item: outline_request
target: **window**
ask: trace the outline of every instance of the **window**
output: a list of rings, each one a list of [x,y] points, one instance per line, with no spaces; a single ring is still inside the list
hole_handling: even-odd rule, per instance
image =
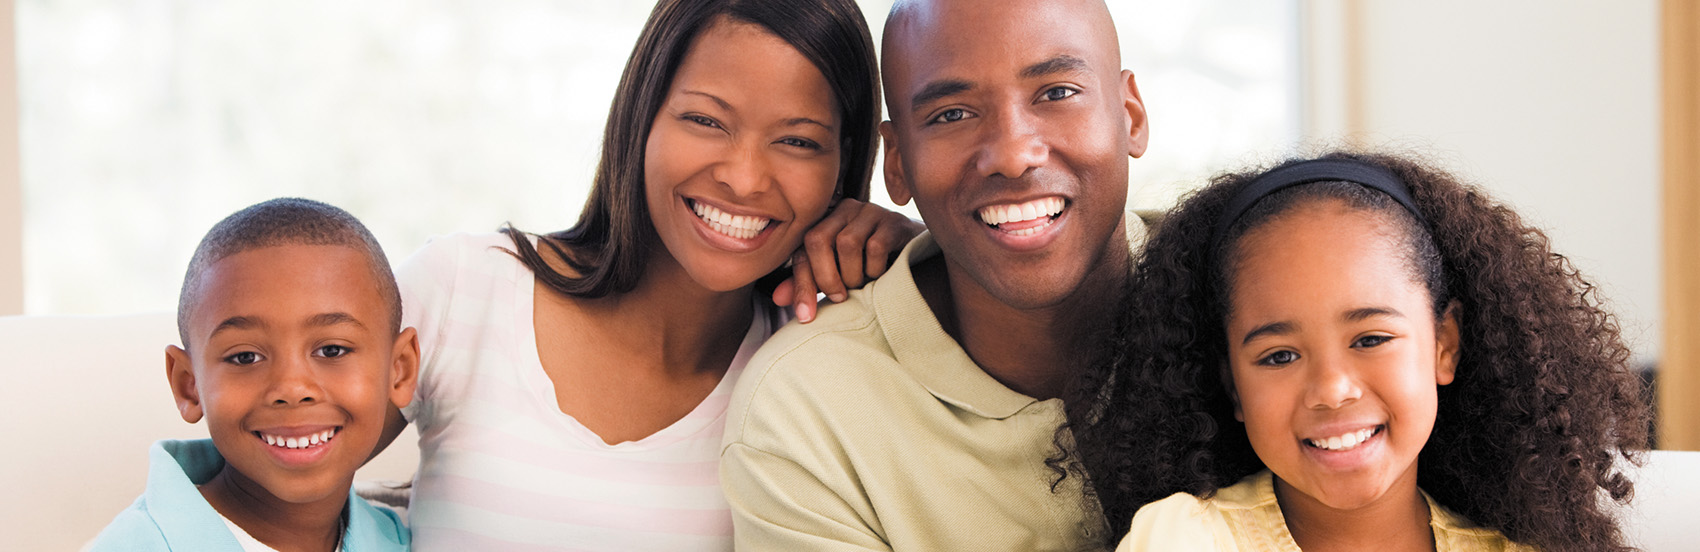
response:
[[[646,2],[190,2],[182,0],[19,0],[17,10],[24,214],[26,313],[109,313],[173,310],[184,267],[198,239],[213,223],[239,208],[275,196],[304,196],[336,204],[363,218],[397,262],[438,233],[491,230],[506,221],[535,232],[570,226],[588,191],[614,83],[651,6]],[[1298,137],[1296,1],[1111,2],[1121,33],[1125,65],[1136,72],[1152,119],[1152,150],[1132,165],[1133,204],[1161,208],[1216,169],[1241,165],[1247,152],[1280,151]],[[862,4],[877,35],[890,1],[866,0]]]

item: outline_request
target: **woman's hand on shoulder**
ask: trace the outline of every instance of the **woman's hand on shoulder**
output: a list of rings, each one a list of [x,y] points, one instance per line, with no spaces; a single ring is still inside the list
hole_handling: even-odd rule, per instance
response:
[[[798,320],[806,324],[815,318],[817,290],[835,303],[846,300],[848,290],[859,288],[887,271],[894,255],[925,228],[923,224],[880,206],[847,197],[805,234],[802,246],[792,255],[793,275],[774,290],[773,301],[781,307],[792,307]]]

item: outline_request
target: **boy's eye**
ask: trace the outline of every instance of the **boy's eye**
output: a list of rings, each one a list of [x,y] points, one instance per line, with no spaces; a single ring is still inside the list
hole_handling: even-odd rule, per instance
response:
[[[245,351],[228,356],[223,359],[225,362],[237,365],[248,365],[255,364],[263,359],[258,353],[250,351]]]
[[[1285,365],[1296,361],[1299,357],[1296,352],[1288,350],[1280,350],[1271,353],[1259,359],[1256,363],[1260,365],[1277,366]]]
[[[1390,341],[1394,337],[1383,335],[1367,335],[1359,338],[1352,343],[1352,348],[1373,348]]]
[[[1065,99],[1079,93],[1076,89],[1066,87],[1058,86],[1045,91],[1043,96],[1045,101],[1057,101]]]
[[[316,352],[318,356],[329,358],[336,358],[350,353],[353,349],[340,345],[327,345],[319,348]]]
[[[928,121],[929,124],[945,123],[956,122],[970,117],[968,112],[959,108],[953,108],[940,113]]]

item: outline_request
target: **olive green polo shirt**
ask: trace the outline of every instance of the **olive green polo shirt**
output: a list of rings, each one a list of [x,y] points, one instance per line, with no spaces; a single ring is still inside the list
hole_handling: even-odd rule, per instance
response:
[[[1022,550],[1080,550],[1104,541],[1102,515],[1082,497],[1081,477],[1071,476],[1053,490],[1054,473],[1043,462],[1057,451],[1052,441],[1064,417],[1061,400],[1036,400],[1007,388],[980,369],[941,326],[917,288],[910,267],[940,253],[931,235],[923,232],[904,249],[890,272],[839,304],[824,306],[812,324],[790,324],[775,334],[751,360],[733,395],[721,458],[720,477],[732,511],[738,550]]]

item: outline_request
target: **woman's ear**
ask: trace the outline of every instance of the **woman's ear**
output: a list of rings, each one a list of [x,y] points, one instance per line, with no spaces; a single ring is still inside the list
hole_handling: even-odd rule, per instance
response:
[[[411,403],[418,381],[418,374],[420,359],[419,345],[416,329],[407,326],[398,335],[393,346],[388,390],[390,402],[397,408],[402,408]]]
[[[1436,385],[1448,385],[1454,380],[1461,347],[1461,331],[1458,320],[1458,312],[1461,307],[1457,300],[1452,300],[1444,309],[1437,324],[1436,335]]]
[[[203,410],[191,361],[187,351],[174,345],[166,348],[166,368],[167,378],[182,419],[191,424],[198,422],[203,417]]]

